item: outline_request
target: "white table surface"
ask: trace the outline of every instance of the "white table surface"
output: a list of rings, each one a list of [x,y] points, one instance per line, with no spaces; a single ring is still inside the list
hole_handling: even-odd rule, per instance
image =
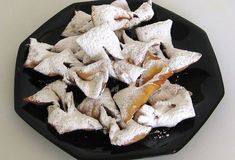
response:
[[[155,0],[155,2],[168,9],[182,16],[196,24],[205,30],[208,34],[216,54],[223,77],[226,92],[225,96],[215,111],[206,123],[188,144],[180,151],[176,154],[150,158],[148,160],[158,159],[159,160],[219,160],[223,159],[230,160],[235,160],[235,98],[234,94],[235,90],[235,76],[234,72],[235,56],[235,4],[235,0]],[[20,43],[43,23],[59,11],[70,4],[78,1],[74,0],[25,0],[7,1],[1,0],[0,11],[0,155],[0,159],[7,160],[23,159],[24,160],[71,160],[75,159],[44,138],[23,121],[14,111],[13,107],[14,72],[15,62],[18,48]]]

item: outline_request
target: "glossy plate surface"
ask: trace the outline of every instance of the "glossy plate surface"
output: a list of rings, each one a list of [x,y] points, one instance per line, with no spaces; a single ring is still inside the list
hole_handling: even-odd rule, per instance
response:
[[[25,62],[28,51],[29,38],[22,42],[19,49],[16,65],[15,76],[15,110],[19,116],[46,138],[59,147],[70,154],[79,159],[123,159],[138,158],[157,155],[174,153],[178,151],[191,139],[207,120],[222,98],[224,94],[224,88],[218,64],[209,40],[205,32],[197,26],[177,15],[153,3],[155,14],[152,20],[142,25],[148,24],[159,21],[169,19],[174,21],[172,31],[173,43],[176,48],[187,49],[187,50],[199,52],[203,54],[201,60],[184,71],[171,78],[171,82],[180,84],[193,93],[192,98],[196,113],[196,117],[182,122],[175,127],[170,129],[164,128],[155,129],[143,140],[135,144],[125,147],[117,147],[110,145],[109,138],[101,132],[83,132],[79,131],[62,135],[58,135],[47,123],[47,111],[46,106],[37,106],[30,104],[26,104],[22,99],[33,94],[42,88],[45,84],[53,81],[59,77],[49,78],[44,76],[29,69],[23,69],[23,63]],[[73,16],[75,10],[82,10],[88,13],[91,13],[91,5],[95,5],[107,3],[111,3],[111,0],[103,0],[105,1],[85,2],[72,4],[61,11],[44,24],[29,37],[37,38],[39,41],[54,44],[62,38],[60,34]],[[141,0],[129,0],[128,2],[131,9],[134,10],[144,2]],[[78,103],[83,100],[84,96],[79,89],[71,88],[76,93],[75,97]],[[113,86],[120,83],[111,79],[108,85]]]

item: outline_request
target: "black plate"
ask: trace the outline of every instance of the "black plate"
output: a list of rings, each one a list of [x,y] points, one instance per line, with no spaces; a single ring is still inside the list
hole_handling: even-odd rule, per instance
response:
[[[153,130],[150,135],[143,140],[135,144],[125,147],[117,147],[110,145],[108,137],[99,132],[74,132],[59,136],[47,123],[47,113],[46,106],[35,106],[31,104],[26,104],[22,99],[32,94],[41,89],[45,84],[54,80],[30,70],[23,68],[23,64],[26,58],[28,51],[29,38],[22,42],[19,48],[15,73],[15,110],[19,116],[46,138],[65,151],[77,158],[88,159],[126,159],[174,153],[180,150],[195,134],[206,121],[221,100],[224,94],[224,88],[218,64],[215,55],[208,38],[205,32],[195,25],[181,17],[155,4],[154,3],[153,8],[155,12],[155,16],[148,23],[156,22],[161,20],[172,19],[174,22],[172,30],[173,43],[175,47],[185,49],[202,53],[203,55],[200,61],[183,72],[172,77],[171,81],[184,86],[194,93],[192,97],[196,113],[196,118],[184,121],[175,127],[170,129],[165,128],[161,128]],[[88,13],[91,11],[91,5],[109,3],[112,1],[108,0],[103,0],[105,1],[85,2],[72,4],[61,11],[45,23],[30,36],[38,39],[39,41],[54,44],[61,39],[60,34],[63,30],[74,14],[74,11],[80,9]],[[135,9],[144,2],[141,0],[128,0],[131,9]],[[112,81],[108,84],[112,85],[114,82]],[[81,93],[78,89],[77,94]]]

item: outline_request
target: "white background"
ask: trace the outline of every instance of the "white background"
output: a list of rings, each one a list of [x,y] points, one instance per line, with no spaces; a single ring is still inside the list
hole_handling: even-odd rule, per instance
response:
[[[223,159],[230,160],[235,160],[235,98],[234,94],[235,90],[235,76],[234,72],[235,52],[235,0],[155,0],[156,3],[182,16],[196,24],[205,30],[208,34],[214,49],[222,72],[226,93],[224,98],[210,118],[197,134],[194,137],[181,151],[173,155],[155,157],[148,159],[169,160],[219,160]],[[73,160],[74,158],[61,150],[36,132],[15,114],[13,107],[14,71],[16,57],[18,48],[22,41],[48,19],[60,10],[74,2],[79,2],[74,0],[25,0],[5,1],[1,0],[0,11],[0,157],[4,160],[22,159],[27,160],[40,160],[44,159],[57,160]]]

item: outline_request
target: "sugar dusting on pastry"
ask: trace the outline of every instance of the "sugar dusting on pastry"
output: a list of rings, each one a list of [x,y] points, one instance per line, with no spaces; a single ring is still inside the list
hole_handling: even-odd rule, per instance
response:
[[[95,57],[100,55],[101,54],[106,54],[106,52],[108,52],[114,57],[119,59],[123,59],[123,57],[121,53],[121,50],[119,41],[115,34],[109,27],[105,25],[102,25],[94,28],[82,35],[77,38],[77,42],[84,51],[91,57]]]
[[[90,24],[91,20],[91,15],[88,14],[80,10],[79,11],[75,11],[75,15],[74,16],[67,26],[66,27],[62,34],[62,36],[66,37],[75,36],[79,35],[87,31],[92,28],[93,28],[93,26],[91,22]]]
[[[34,66],[34,70],[35,70],[45,75],[50,76],[64,76],[67,71],[67,68],[65,64],[71,64],[80,63],[76,58],[70,49],[67,49],[57,54],[46,58],[35,67]]]
[[[65,81],[75,85],[80,88],[87,97],[93,98],[95,99],[99,97],[102,93],[105,88],[106,84],[107,83],[109,74],[108,73],[108,67],[106,61],[102,60],[98,61],[89,65],[83,66],[78,65],[71,68],[67,71]]]
[[[147,1],[149,2],[144,2],[138,9],[134,11],[134,16],[135,14],[134,18],[133,18],[127,23],[125,27],[127,28],[131,28],[141,23],[142,22],[148,21],[149,20],[154,16],[154,12],[152,8],[152,0]]]
[[[159,42],[154,40],[149,42],[132,41],[128,41],[128,43],[124,44],[122,52],[122,54],[126,60],[135,65],[140,66],[143,62],[148,51],[153,45],[159,44]]]
[[[125,128],[120,128],[116,122],[113,118],[107,115],[107,113],[104,108],[101,107],[100,110],[100,121],[103,126],[108,129],[109,133],[110,142],[112,145],[123,146],[129,145],[141,140],[147,136],[151,130],[151,127],[144,126],[139,124],[133,120],[131,120],[127,123]]]
[[[136,33],[139,40],[144,42],[148,42],[154,39],[158,39],[159,41],[160,42],[164,44],[164,46],[171,47],[172,47],[171,30],[171,29],[173,22],[172,20],[165,20],[167,21],[162,21],[158,22],[148,25],[142,27],[138,27],[136,30]]]
[[[185,119],[191,118],[195,116],[195,114],[192,101],[190,95],[189,91],[188,91],[183,87],[180,86],[176,84],[172,84],[168,81],[166,81],[163,86],[150,97],[149,102],[152,106],[146,105],[145,105],[137,112],[136,117],[137,122],[141,123],[141,124],[153,127],[173,127],[177,125],[177,124]]]
[[[26,98],[24,100],[31,103],[40,104],[49,104],[53,103],[54,104],[58,104],[60,99],[63,99],[65,95],[67,86],[65,83],[59,80],[58,80],[54,82],[49,84],[33,95]]]
[[[91,9],[91,15],[80,10],[75,12],[70,21],[61,34],[64,38],[53,45],[41,42],[34,38],[30,39],[28,55],[25,62],[24,67],[33,69],[42,74],[49,77],[53,77],[58,76],[59,79],[47,85],[36,93],[24,99],[26,102],[38,105],[48,106],[48,123],[60,134],[81,130],[88,131],[103,130],[103,133],[108,135],[112,145],[121,146],[129,145],[144,139],[150,132],[152,128],[165,127],[173,127],[184,120],[195,116],[195,112],[190,94],[184,87],[177,84],[172,84],[167,80],[175,73],[180,72],[198,61],[202,55],[201,53],[175,48],[172,42],[171,29],[173,23],[170,19],[143,26],[141,23],[150,20],[154,15],[151,0],[145,2],[132,12],[126,0],[116,0],[110,4],[94,5]],[[86,97],[80,102],[81,98],[74,100],[75,88],[81,91]],[[110,77],[116,81],[127,83],[125,87],[121,87],[123,83],[111,85],[106,85],[111,80]],[[159,132],[157,139],[161,139],[164,133],[166,139],[170,135],[163,131],[161,135]],[[136,31],[136,37],[129,36],[129,32],[133,34],[131,28]]]
[[[66,94],[66,99],[67,111],[63,111],[59,106],[53,105],[48,107],[48,123],[54,127],[60,135],[65,133],[74,131],[79,130],[87,130],[87,131],[103,129],[100,123],[95,119],[91,117],[85,115],[79,112],[75,107],[73,98],[73,94],[70,92]]]
[[[70,36],[72,37],[68,37],[61,40],[57,42],[53,48],[53,50],[55,50],[57,52],[61,52],[66,49],[70,49],[73,53],[75,53],[79,52],[81,48],[80,47],[76,42],[76,39],[79,37],[77,36]]]
[[[133,65],[128,62],[124,60],[119,60],[121,61],[117,61],[113,62],[113,69],[115,73],[115,78],[116,78],[121,81],[128,84],[135,84],[137,80],[144,71],[145,69],[141,67]]]
[[[110,4],[110,5],[115,6],[119,8],[121,8],[127,11],[131,11],[128,4],[126,0],[115,0],[115,1]]]
[[[118,7],[111,5],[99,5],[97,6],[92,6],[92,19],[95,26],[106,25],[113,31],[118,30],[122,28],[124,28],[125,24],[133,17],[133,14],[130,12]]]
[[[24,67],[29,68],[33,68],[37,65],[43,60],[46,58],[56,54],[56,53],[50,51],[51,48],[52,50],[54,46],[44,43],[41,43],[37,41],[38,40],[34,38],[30,38],[29,51],[27,58],[25,62]]]
[[[110,114],[113,117],[118,121],[120,121],[120,114],[118,109],[111,95],[111,93],[109,89],[107,87],[102,94],[96,99],[88,98],[88,97],[83,100],[82,103],[79,104],[78,107],[77,107],[80,112],[90,116],[94,118],[99,118],[100,111],[99,107],[104,107]]]

